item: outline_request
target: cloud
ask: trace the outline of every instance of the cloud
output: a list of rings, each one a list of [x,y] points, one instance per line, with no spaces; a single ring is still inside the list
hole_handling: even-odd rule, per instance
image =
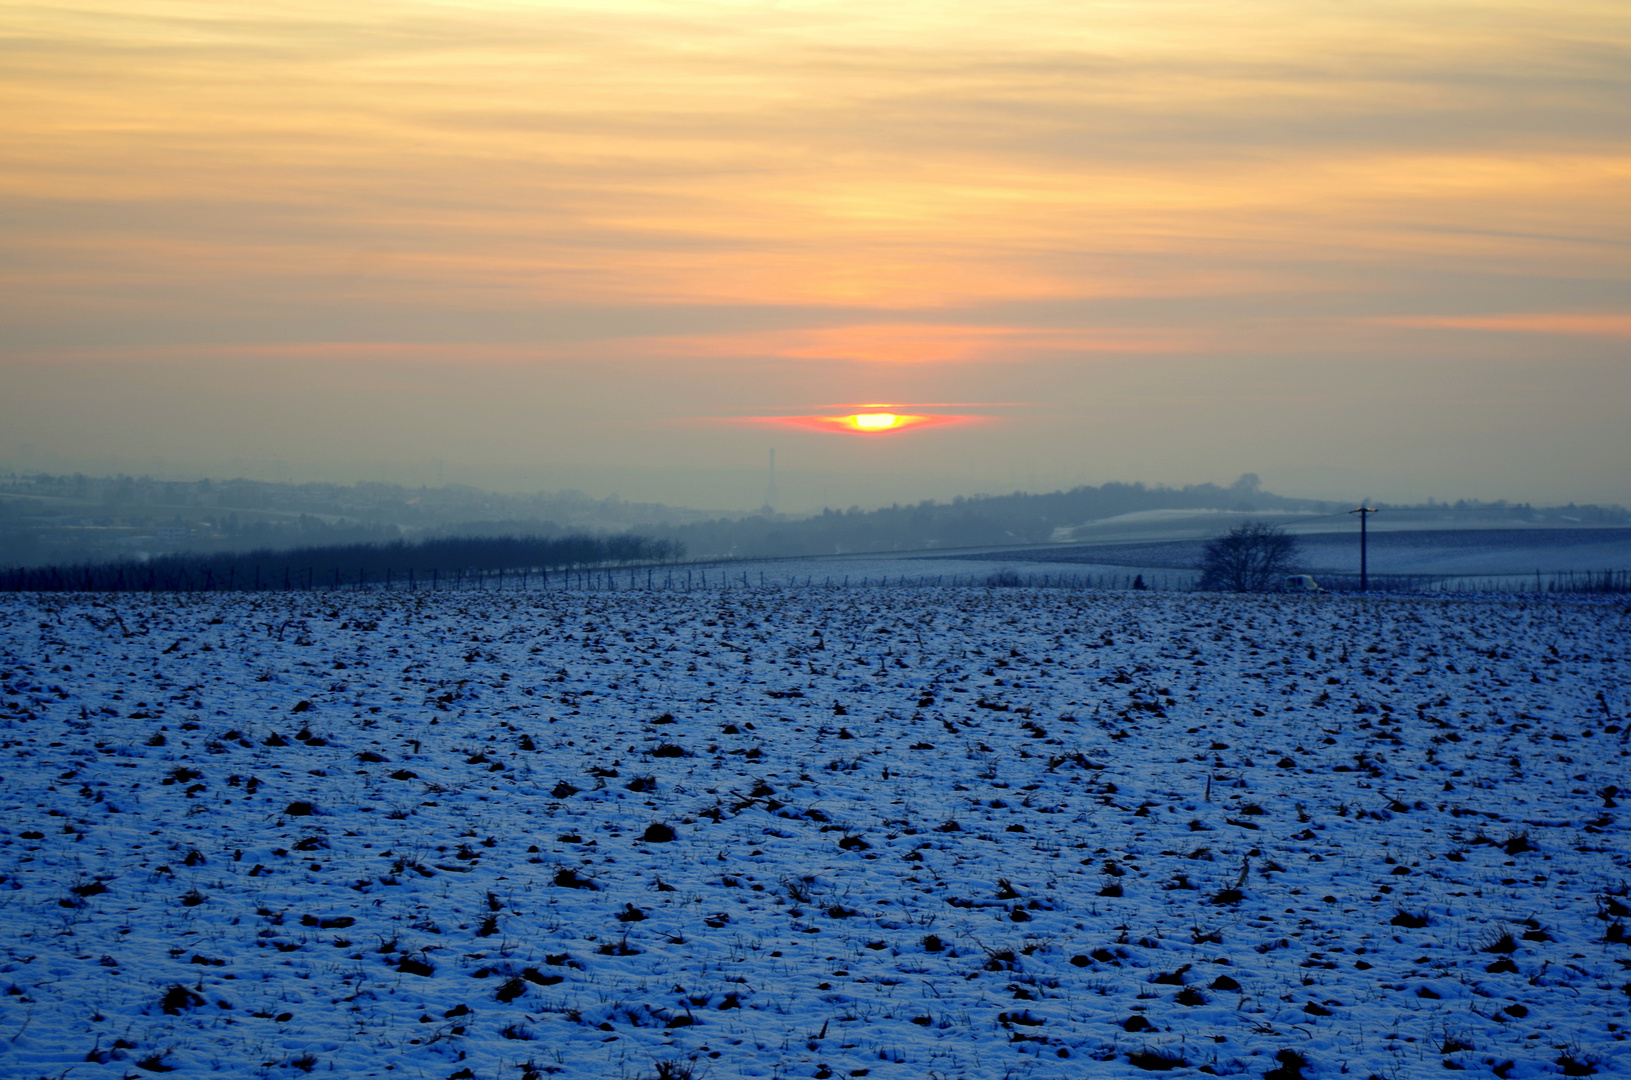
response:
[[[1528,313],[1521,314],[1486,316],[1432,316],[1377,319],[1382,324],[1432,329],[1449,329],[1501,333],[1606,337],[1612,338],[1631,337],[1631,314],[1611,313]]]

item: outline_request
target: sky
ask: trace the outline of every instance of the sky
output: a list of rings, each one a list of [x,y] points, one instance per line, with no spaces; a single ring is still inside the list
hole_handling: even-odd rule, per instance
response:
[[[786,0],[782,2],[150,2],[0,3],[0,467],[541,488],[743,511],[764,504],[774,449],[778,511],[1127,481],[1226,484],[1248,471],[1279,493],[1336,498],[1631,502],[1631,6],[1620,0],[1106,2]],[[868,410],[936,420],[871,432],[815,419]]]

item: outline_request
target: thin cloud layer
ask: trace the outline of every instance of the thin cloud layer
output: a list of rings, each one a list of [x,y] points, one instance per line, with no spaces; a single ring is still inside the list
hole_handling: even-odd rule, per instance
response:
[[[1298,394],[1340,398],[1355,354],[1383,363],[1463,364],[1484,348],[1503,363],[1603,365],[1623,331],[1631,233],[1631,18],[1621,3],[1237,4],[486,3],[469,4],[155,3],[0,7],[1,364],[70,382],[89,353],[156,367],[204,354],[245,369],[325,355],[334,376],[391,354],[454,367],[522,363],[571,381],[583,398],[539,400],[539,417],[567,419],[614,399],[646,419],[717,414],[725,397],[757,415],[808,392],[849,400],[921,397],[959,396],[999,400],[1022,367],[1060,414],[1029,426],[1043,459],[1109,458],[1072,414],[1133,381],[1180,387],[1221,366],[1250,381],[1257,357],[1279,357],[1297,372]],[[0,414],[13,438],[67,457],[138,441],[202,464],[210,444],[161,434],[189,411],[223,406],[201,388],[166,416],[108,424],[106,412],[49,414],[13,395]],[[1194,427],[1188,417],[1156,479],[1212,478],[1219,463],[1274,479],[1276,461],[1336,458],[1336,450]],[[478,414],[448,416],[445,456],[561,458],[564,448],[543,431],[521,444],[484,439]],[[1386,475],[1438,446],[1435,372],[1416,381]],[[943,459],[975,482],[1018,451],[972,428]],[[1616,470],[1560,456],[1547,469],[1597,498],[1631,498]],[[761,452],[741,434],[670,450],[703,470]],[[640,468],[625,439],[571,451]],[[418,410],[420,389],[384,374],[377,392]],[[1492,471],[1465,480],[1478,494],[1521,496]],[[630,373],[661,369],[678,385],[652,397]],[[290,445],[320,456],[348,451],[304,431]],[[1445,330],[1470,330],[1514,344],[1448,345]],[[289,417],[265,417],[267,445]]]

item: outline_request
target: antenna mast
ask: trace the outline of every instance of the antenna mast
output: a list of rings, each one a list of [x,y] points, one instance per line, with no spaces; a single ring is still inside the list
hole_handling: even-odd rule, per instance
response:
[[[774,506],[776,499],[775,456],[775,451],[772,447],[769,451],[769,468],[764,510],[767,515],[774,513]]]

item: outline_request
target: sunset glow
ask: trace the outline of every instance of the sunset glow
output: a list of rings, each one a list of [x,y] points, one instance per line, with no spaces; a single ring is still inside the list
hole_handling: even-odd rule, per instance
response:
[[[1519,0],[1073,4],[1061,0],[729,3],[682,0],[360,0],[341,6],[309,0],[90,0],[70,5],[0,3],[0,468],[284,472],[340,461],[359,479],[380,462],[437,461],[534,470],[513,482],[721,506],[750,497],[733,477],[766,456],[763,426],[711,422],[676,442],[674,427],[700,417],[780,416],[782,469],[835,477],[789,499],[863,501],[849,453],[890,461],[902,484],[932,471],[960,490],[1126,478],[1180,484],[1256,472],[1276,488],[1384,496],[1540,497],[1532,484],[1566,481],[1557,498],[1631,501],[1631,367],[1624,360],[1631,276],[1631,6],[1617,0]],[[901,401],[1039,401],[1024,425],[980,422],[994,413],[903,406]],[[826,440],[801,432],[930,432],[934,439]],[[718,476],[718,486],[681,495],[674,474]],[[895,399],[888,407],[830,406],[863,392]]]
[[[921,414],[885,411],[886,406],[870,406],[867,410],[844,414],[782,415],[740,418],[725,422],[746,423],[779,427],[850,434],[879,435],[914,429],[937,428],[975,423],[992,419],[991,417],[969,414],[925,413]]]

